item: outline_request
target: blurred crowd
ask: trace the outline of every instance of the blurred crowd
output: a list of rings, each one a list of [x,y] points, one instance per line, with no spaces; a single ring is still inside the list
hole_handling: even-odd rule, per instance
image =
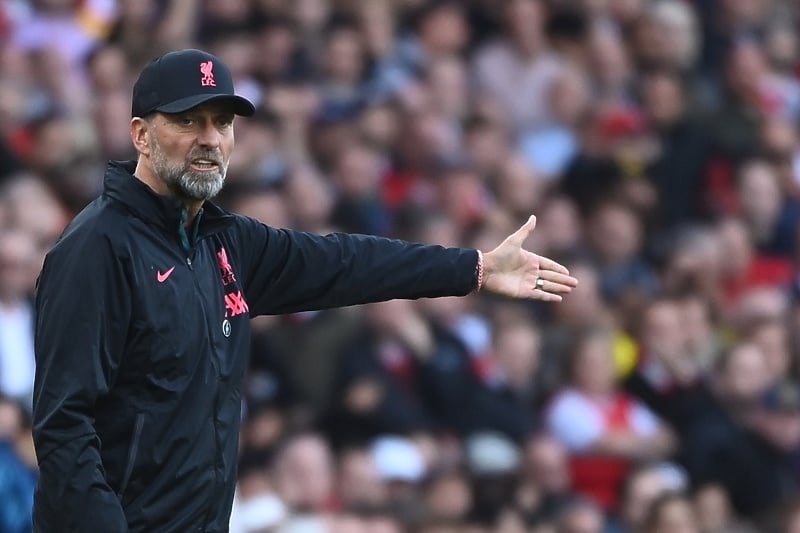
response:
[[[254,319],[250,368],[244,386],[238,486],[231,532],[324,533],[649,533],[800,532],[800,6],[793,0],[5,0],[0,10],[0,532],[29,532],[36,464],[29,430],[34,363],[32,294],[43,256],[74,214],[101,192],[106,160],[135,158],[129,135],[131,86],[143,63],[167,50],[199,46],[219,56],[232,70],[239,92],[258,105],[257,116],[235,122],[237,143],[219,205],[272,225],[314,232],[347,231],[489,250],[534,212],[539,220],[527,247],[566,264],[581,284],[562,304],[526,304],[474,294],[466,298],[409,301]]]

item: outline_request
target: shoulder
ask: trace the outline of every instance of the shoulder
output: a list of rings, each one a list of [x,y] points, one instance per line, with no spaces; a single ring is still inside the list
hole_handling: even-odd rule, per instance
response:
[[[111,251],[120,248],[121,244],[127,241],[126,235],[129,231],[130,217],[122,205],[105,196],[100,196],[84,208],[70,223],[48,253],[48,258],[65,256],[77,251],[83,253],[100,253],[105,250]]]
[[[230,213],[233,221],[228,231],[240,246],[251,247],[262,245],[274,245],[278,243],[304,243],[310,240],[324,239],[321,235],[293,229],[271,226],[253,218],[239,214]]]
[[[232,223],[230,227],[235,231],[249,231],[258,230],[262,231],[270,228],[270,227],[256,219],[241,214],[229,212],[224,212],[227,216],[231,217]]]
[[[570,388],[563,389],[554,396],[548,408],[548,410],[551,416],[564,416],[568,417],[577,412],[595,411],[595,409],[592,403],[581,394],[574,389]]]
[[[563,389],[554,399],[546,416],[547,426],[552,434],[572,451],[583,451],[599,438],[603,430],[603,423],[602,418],[594,405],[581,394],[572,389]]]
[[[268,243],[273,236],[278,233],[279,230],[251,217],[235,213],[228,213],[231,219],[230,225],[226,228],[225,232],[232,241],[233,245],[240,250],[251,248],[258,248]]]
[[[474,61],[479,66],[484,64],[487,66],[493,62],[499,60],[508,60],[512,54],[508,45],[503,39],[495,39],[481,46],[476,52]]]

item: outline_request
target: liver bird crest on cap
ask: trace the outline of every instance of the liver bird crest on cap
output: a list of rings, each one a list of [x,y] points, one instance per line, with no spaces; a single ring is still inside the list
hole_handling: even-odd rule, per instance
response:
[[[203,76],[201,79],[201,86],[216,86],[213,71],[213,63],[210,59],[208,61],[200,63],[200,70]]]

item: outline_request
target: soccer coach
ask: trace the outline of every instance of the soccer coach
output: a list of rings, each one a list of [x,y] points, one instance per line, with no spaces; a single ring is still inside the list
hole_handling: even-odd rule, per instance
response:
[[[163,55],[147,64],[134,85],[130,134],[139,156],[136,161],[108,163],[102,194],[78,214],[46,257],[36,291],[36,372],[34,392],[34,439],[40,470],[33,515],[35,532],[108,532],[138,531],[227,532],[235,486],[242,383],[249,346],[249,319],[254,316],[330,308],[392,299],[463,295],[479,289],[511,297],[556,301],[578,284],[563,266],[521,248],[536,222],[534,217],[491,252],[416,244],[369,236],[340,234],[321,236],[269,227],[251,219],[223,211],[209,200],[221,190],[234,144],[234,115],[252,115],[253,104],[235,94],[230,70],[217,58],[200,50],[182,50]]]

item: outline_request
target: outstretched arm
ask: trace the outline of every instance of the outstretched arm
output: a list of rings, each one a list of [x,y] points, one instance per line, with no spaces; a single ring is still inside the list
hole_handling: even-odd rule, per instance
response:
[[[568,293],[577,286],[578,280],[570,276],[567,268],[548,258],[533,253],[523,248],[523,243],[536,227],[536,216],[531,216],[528,221],[493,250],[483,255],[484,269],[482,290],[504,296],[549,301],[562,301],[562,295]]]
[[[425,297],[464,296],[475,289],[478,254],[475,249],[445,248],[370,236],[338,233],[325,236],[269,227],[247,217],[239,217],[239,244],[233,242],[230,248],[239,252],[244,271],[246,297],[252,315],[276,314],[368,303],[399,298],[410,299]],[[497,248],[483,255],[483,290],[508,297],[556,301],[578,284],[576,279],[569,276],[566,268],[551,260],[526,251],[522,245],[536,224],[532,216],[528,223],[507,238]],[[537,279],[541,279],[541,287],[537,287]]]

